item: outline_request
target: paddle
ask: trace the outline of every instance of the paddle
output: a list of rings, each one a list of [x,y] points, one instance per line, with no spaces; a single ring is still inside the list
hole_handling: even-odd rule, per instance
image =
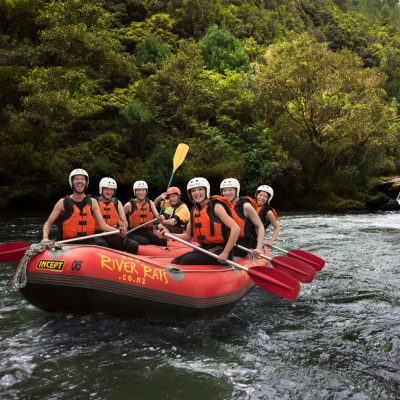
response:
[[[276,246],[270,245],[268,245],[268,246],[278,250],[287,254],[287,256],[300,260],[312,266],[317,272],[322,270],[325,264],[325,261],[321,258],[315,255],[303,250],[289,250],[287,251]]]
[[[23,242],[12,242],[8,243],[0,244],[0,262],[3,263],[17,260],[21,259],[25,255],[25,251],[29,249],[31,245],[27,243]],[[114,231],[104,232],[87,236],[78,237],[55,242],[57,245],[66,244],[93,238],[113,235],[119,233],[119,229]],[[129,234],[157,220],[155,217],[154,219],[138,226],[128,231],[127,234]]]
[[[55,242],[55,243],[60,244],[65,244],[83,240],[90,239],[90,238],[103,237],[113,235],[120,232],[119,230],[113,230],[115,231],[104,232],[92,235],[80,237],[73,238],[65,240]],[[152,223],[158,219],[159,218],[155,218],[151,220],[144,223],[133,228],[127,232],[127,235],[147,225]]]
[[[3,263],[12,261],[17,260],[22,258],[26,250],[28,250],[30,246],[30,244],[22,242],[12,242],[8,243],[0,244],[0,263]]]
[[[173,169],[168,183],[167,190],[167,192],[172,183],[176,170],[178,169],[185,159],[189,149],[189,145],[182,143],[181,143],[177,146],[173,160]],[[161,207],[160,213],[162,213],[164,208],[165,199],[164,198]]]
[[[316,270],[308,264],[307,264],[302,261],[288,257],[282,256],[269,257],[263,254],[260,254],[259,257],[269,260],[274,268],[283,272],[291,276],[297,280],[304,283],[309,283],[315,278]],[[252,250],[240,245],[236,244],[239,249],[246,251],[250,253]]]
[[[263,266],[259,266],[248,268],[232,261],[227,260],[226,263],[239,269],[246,271],[252,281],[265,290],[281,297],[293,300],[297,298],[300,290],[300,285],[298,281],[282,272],[271,268],[267,268]],[[218,255],[215,254],[184,240],[177,237],[169,233],[164,233],[165,236],[182,243],[194,249],[204,253],[214,258],[218,258]]]

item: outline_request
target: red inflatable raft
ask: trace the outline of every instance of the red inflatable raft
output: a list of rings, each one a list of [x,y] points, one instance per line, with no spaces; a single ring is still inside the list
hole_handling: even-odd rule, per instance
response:
[[[24,297],[33,305],[44,310],[77,313],[101,312],[138,317],[171,317],[175,319],[207,317],[226,313],[255,286],[245,271],[221,265],[213,266],[198,265],[192,266],[173,265],[168,257],[154,257],[135,255],[97,246],[85,245],[65,245],[59,248],[46,249],[32,257],[26,265],[26,286],[19,289]]]

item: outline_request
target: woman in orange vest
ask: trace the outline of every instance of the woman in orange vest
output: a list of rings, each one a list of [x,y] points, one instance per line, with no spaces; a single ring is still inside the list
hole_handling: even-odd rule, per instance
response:
[[[69,182],[72,190],[72,194],[58,200],[43,227],[43,242],[49,241],[49,235],[52,224],[57,221],[58,225],[58,235],[57,240],[69,239],[71,238],[82,237],[82,243],[89,243],[89,240],[85,240],[84,237],[94,235],[97,222],[100,231],[106,232],[116,230],[104,222],[102,218],[97,200],[84,193],[89,184],[89,174],[83,169],[79,168],[73,170],[69,176]],[[122,235],[127,233],[125,228],[121,227],[120,232]]]
[[[237,244],[253,249],[252,256],[256,257],[263,252],[262,244],[264,236],[264,227],[254,207],[256,205],[253,199],[243,196],[239,197],[240,191],[240,184],[238,180],[234,178],[227,178],[222,181],[220,185],[221,195],[229,200],[231,209],[232,217],[239,226],[240,228],[240,235]],[[244,257],[249,253],[236,247],[234,249],[234,256],[239,257]]]
[[[230,211],[229,206],[224,198],[217,196],[210,197],[210,184],[205,178],[199,177],[191,179],[188,183],[187,190],[189,198],[194,204],[190,214],[190,218],[186,232],[181,234],[176,234],[177,237],[187,241],[193,240],[199,243],[201,247],[213,253],[218,255],[218,260],[197,250],[193,250],[175,258],[172,262],[181,265],[215,265],[221,263],[225,263],[227,259],[233,259],[232,250],[240,234],[240,228],[230,216]],[[166,227],[161,227],[160,232],[168,231]]]
[[[124,209],[130,229],[132,229],[149,221],[149,224],[133,232],[129,237],[137,242],[141,245],[147,245],[151,244],[161,246],[167,246],[167,240],[163,238],[160,238],[153,233],[153,229],[151,221],[155,218],[159,218],[160,222],[164,220],[164,216],[160,216],[152,200],[147,197],[148,191],[148,184],[144,181],[140,180],[134,182],[133,186],[134,198],[132,198],[124,205]]]
[[[255,195],[255,200],[257,204],[257,211],[259,215],[264,226],[265,231],[271,224],[274,229],[271,239],[264,241],[265,245],[269,246],[273,245],[275,240],[279,236],[280,230],[277,213],[270,205],[270,203],[274,195],[274,192],[271,186],[266,185],[262,185],[257,188]]]
[[[115,228],[122,227],[126,229],[128,225],[122,204],[115,196],[117,188],[117,182],[113,179],[109,177],[103,177],[99,183],[99,191],[100,197],[98,197],[98,201],[100,212],[105,223]],[[113,248],[114,249],[131,253],[137,254],[138,250],[138,243],[135,241],[127,237],[122,237],[117,235],[113,235],[108,237],[100,237],[95,239],[96,245]],[[102,231],[98,223],[96,223],[96,232]]]

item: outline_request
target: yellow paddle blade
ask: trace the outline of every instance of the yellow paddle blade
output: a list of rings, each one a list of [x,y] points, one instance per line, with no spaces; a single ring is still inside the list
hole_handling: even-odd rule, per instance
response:
[[[183,162],[184,161],[189,149],[189,147],[187,144],[181,143],[177,146],[177,147],[173,160],[173,172],[175,172]]]

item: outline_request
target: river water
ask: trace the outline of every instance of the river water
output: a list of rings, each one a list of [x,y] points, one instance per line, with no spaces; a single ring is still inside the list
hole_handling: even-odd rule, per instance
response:
[[[303,249],[323,257],[328,263],[311,284],[303,285],[298,300],[292,302],[275,297],[257,287],[226,316],[209,321],[198,321],[187,323],[168,323],[120,318],[103,315],[82,316],[46,313],[28,304],[20,294],[11,287],[15,264],[0,264],[1,297],[0,302],[0,399],[7,399],[208,399],[400,399],[400,213],[386,212],[370,214],[287,214],[280,217],[282,232],[276,245],[288,249]],[[45,217],[21,217],[8,215],[0,217],[0,242],[19,241],[38,241]]]

